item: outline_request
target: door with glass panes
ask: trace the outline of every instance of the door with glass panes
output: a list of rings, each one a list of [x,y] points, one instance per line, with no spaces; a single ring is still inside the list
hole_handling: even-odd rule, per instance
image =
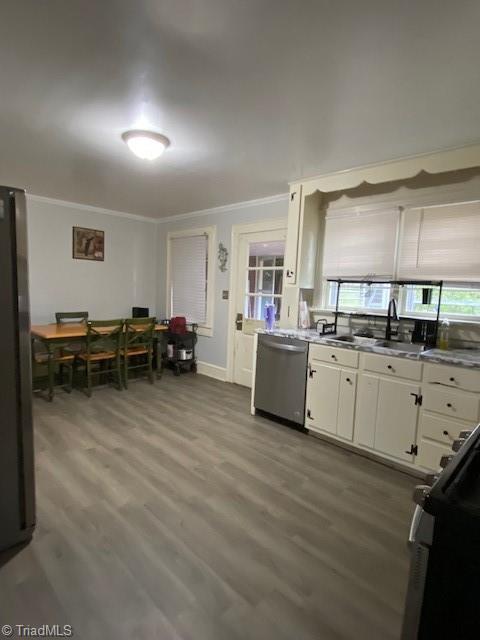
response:
[[[284,261],[286,229],[279,229],[260,232],[243,234],[239,237],[236,296],[235,303],[236,307],[234,355],[234,382],[248,387],[252,386],[253,349],[253,338],[255,329],[264,326],[266,305],[274,304],[276,321],[279,322],[282,301]]]

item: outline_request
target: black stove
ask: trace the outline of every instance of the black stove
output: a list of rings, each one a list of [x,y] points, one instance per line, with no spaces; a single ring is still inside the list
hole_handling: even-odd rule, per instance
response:
[[[478,640],[480,636],[480,612],[477,608],[480,598],[480,424],[473,432],[461,432],[461,438],[453,443],[453,455],[442,458],[441,463],[443,470],[431,478],[432,485],[419,485],[415,490],[414,499],[417,504],[411,527],[410,538],[412,556],[402,635],[402,640]]]

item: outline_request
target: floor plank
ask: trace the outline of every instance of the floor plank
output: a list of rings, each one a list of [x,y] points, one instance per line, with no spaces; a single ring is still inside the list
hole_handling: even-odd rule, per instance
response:
[[[87,640],[159,639],[166,640],[364,640],[398,638],[408,571],[406,540],[412,510],[411,491],[416,479],[258,416],[249,416],[249,391],[198,375],[177,378],[167,373],[154,387],[143,381],[132,382],[127,392],[98,387],[90,400],[80,393],[59,394],[51,404],[35,399],[38,523],[34,541],[0,569],[0,624],[71,624],[76,638]]]

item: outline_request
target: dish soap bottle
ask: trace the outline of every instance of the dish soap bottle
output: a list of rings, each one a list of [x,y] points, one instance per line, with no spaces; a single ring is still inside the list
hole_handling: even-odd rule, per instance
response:
[[[449,347],[449,334],[450,324],[447,318],[442,321],[439,332],[438,347],[443,350],[447,350]]]

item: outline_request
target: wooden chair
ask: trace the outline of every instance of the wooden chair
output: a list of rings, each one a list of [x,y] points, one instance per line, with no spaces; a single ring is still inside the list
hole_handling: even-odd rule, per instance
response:
[[[55,314],[56,324],[65,324],[69,323],[78,324],[83,322],[86,323],[89,315],[88,312],[81,311],[77,312],[56,312]]]
[[[72,354],[64,354],[60,346],[52,345],[46,352],[43,346],[36,340],[32,340],[32,376],[34,392],[36,383],[35,381],[45,377],[47,381],[47,399],[51,402],[54,396],[55,378],[56,370],[58,366],[59,379],[59,383],[69,394],[72,390],[73,386],[73,373],[75,356]],[[63,384],[65,368],[68,372],[68,381],[66,385]],[[45,376],[40,375],[42,368],[45,369]]]
[[[76,312],[55,312],[56,325],[71,324],[82,324],[88,321],[89,312],[81,311]],[[83,349],[83,341],[63,342],[61,346],[64,354],[71,354],[78,355]]]
[[[92,394],[92,379],[94,375],[101,375],[116,374],[118,391],[122,389],[121,351],[123,342],[124,324],[123,319],[113,319],[115,320],[87,321],[86,350],[77,356],[77,361],[84,363],[86,374],[86,393],[90,398]],[[99,365],[99,369],[95,371],[92,367]]]
[[[125,320],[124,345],[121,354],[123,358],[124,376],[124,386],[128,389],[128,383],[129,371],[146,367],[150,383],[153,384],[155,379],[153,368],[154,335],[156,318],[152,318],[133,318]],[[130,364],[131,357],[146,356],[146,362],[138,364]]]

